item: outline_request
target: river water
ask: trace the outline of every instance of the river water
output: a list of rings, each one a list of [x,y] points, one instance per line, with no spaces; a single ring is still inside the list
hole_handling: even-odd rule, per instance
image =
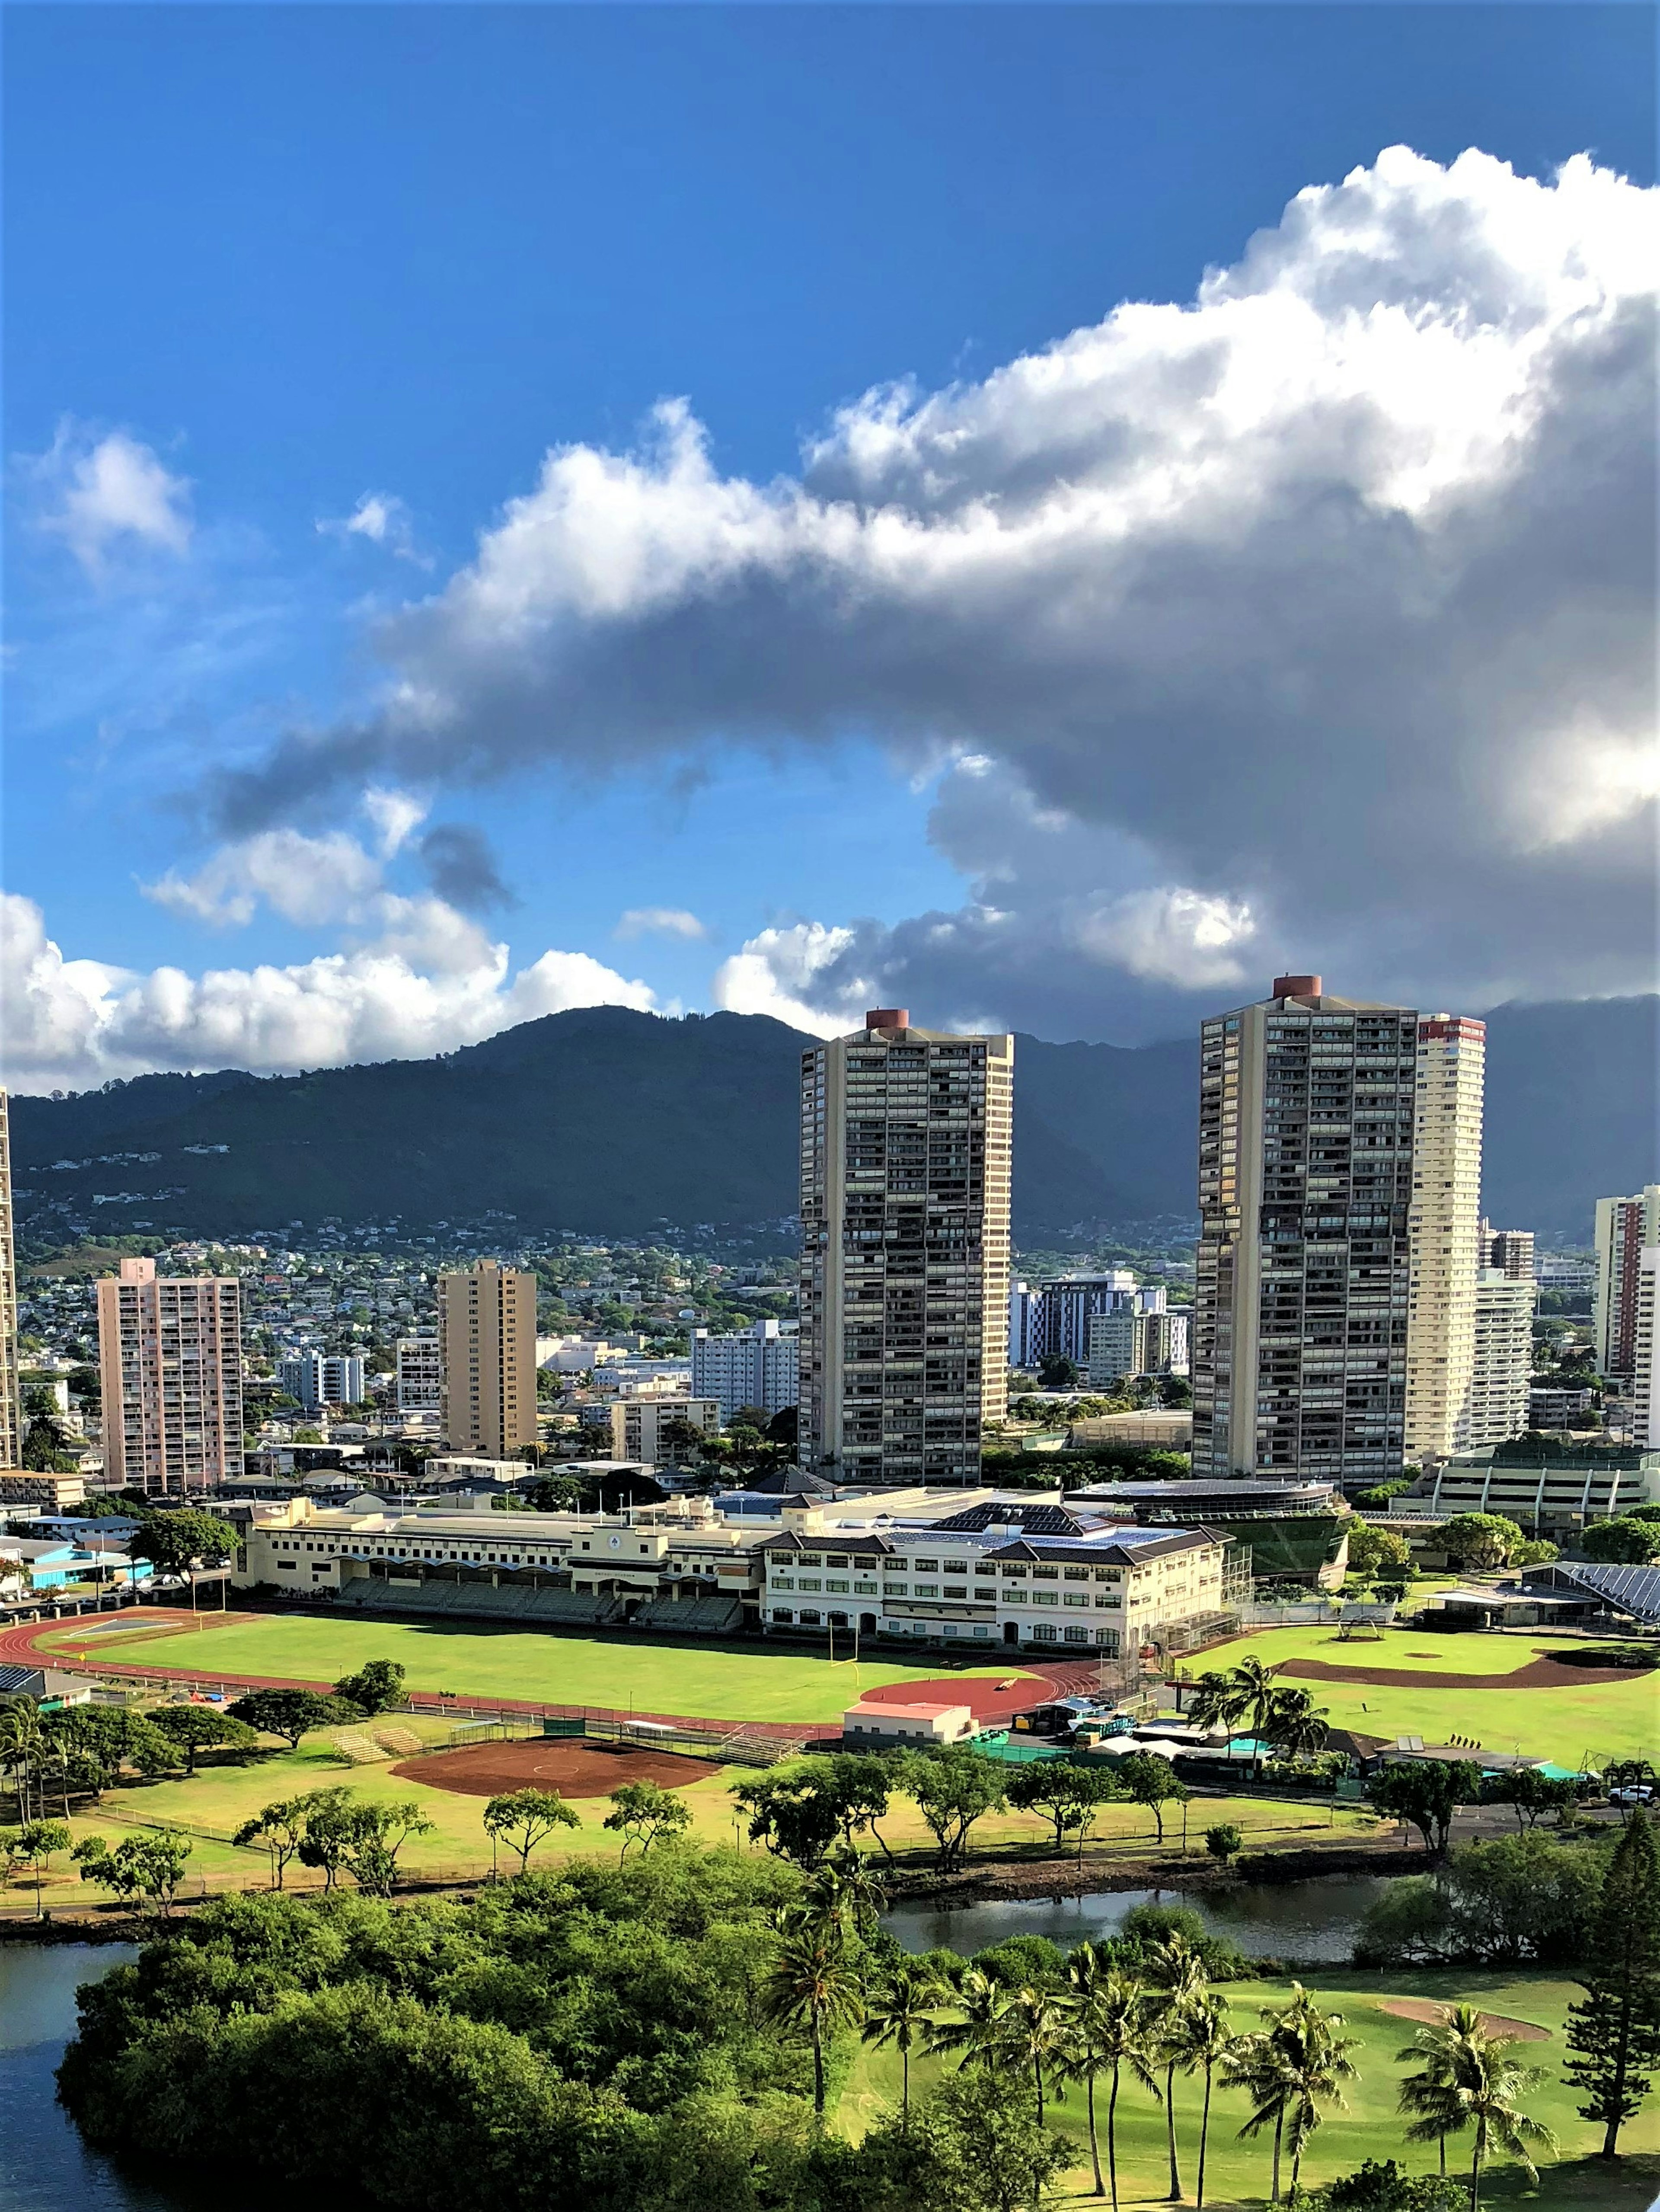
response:
[[[1243,1883],[1216,1892],[1139,1889],[1067,1898],[994,1901],[949,1906],[930,1901],[897,1906],[884,1916],[883,1925],[906,1948],[918,1952],[944,1946],[967,1955],[1015,1935],[1045,1936],[1065,1948],[1113,1934],[1135,1905],[1151,1903],[1192,1907],[1210,1931],[1232,1939],[1245,1954],[1312,1963],[1347,1963],[1363,1911],[1390,1887],[1390,1877],[1342,1875],[1279,1885]]]

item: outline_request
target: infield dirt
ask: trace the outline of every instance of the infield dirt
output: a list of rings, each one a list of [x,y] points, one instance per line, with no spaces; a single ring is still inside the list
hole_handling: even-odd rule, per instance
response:
[[[398,1777],[442,1790],[486,1797],[531,1787],[553,1788],[569,1799],[604,1797],[625,1783],[649,1781],[673,1789],[707,1780],[718,1771],[709,1761],[666,1753],[571,1739],[531,1739],[483,1743],[428,1753],[403,1761],[390,1770]]]

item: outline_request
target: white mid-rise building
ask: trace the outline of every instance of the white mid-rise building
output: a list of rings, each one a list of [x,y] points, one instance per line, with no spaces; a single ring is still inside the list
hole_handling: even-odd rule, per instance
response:
[[[1595,1212],[1593,1316],[1596,1352],[1599,1370],[1605,1376],[1630,1376],[1634,1371],[1638,1299],[1641,1253],[1660,1243],[1660,1184],[1649,1184],[1635,1194],[1597,1200]]]
[[[741,1407],[755,1407],[770,1417],[798,1403],[799,1341],[795,1331],[785,1332],[778,1320],[766,1317],[740,1334],[717,1335],[700,1328],[693,1331],[690,1342],[690,1389],[693,1395],[713,1397],[719,1401],[722,1420],[728,1423]]]
[[[1533,1319],[1537,1291],[1530,1280],[1518,1280],[1494,1269],[1482,1269],[1475,1278],[1475,1331],[1467,1443],[1459,1449],[1473,1450],[1504,1443],[1525,1433],[1530,1424]]]
[[[98,1292],[104,1470],[107,1486],[139,1488],[149,1495],[179,1497],[197,1489],[213,1487],[244,1472],[240,1283],[233,1277],[158,1278],[153,1258],[124,1257],[117,1276],[99,1281]]]
[[[398,1411],[405,1413],[437,1415],[441,1407],[441,1368],[438,1337],[433,1334],[399,1339],[397,1346],[397,1387]]]
[[[1484,1267],[1480,1209],[1485,1058],[1485,1024],[1439,1012],[1418,1022],[1411,1205],[1409,1209],[1410,1274],[1407,1340],[1404,1451],[1415,1458],[1445,1455],[1469,1445],[1476,1348],[1477,1275]]]
[[[902,1008],[869,1013],[863,1030],[813,1047],[803,1055],[801,1107],[801,1462],[846,1483],[974,1482],[979,1475],[982,1429],[1006,1414],[1014,1038],[1009,1036],[956,1036],[915,1028]]]
[[[1122,1309],[1091,1317],[1087,1378],[1092,1388],[1106,1388],[1123,1378],[1147,1375],[1185,1376],[1189,1370],[1189,1316],[1166,1309],[1148,1312]]]
[[[286,1355],[278,1364],[278,1378],[285,1394],[295,1399],[306,1413],[315,1413],[326,1405],[347,1406],[361,1402],[365,1390],[364,1361],[360,1356],[313,1353]]]
[[[1660,1348],[1657,1345],[1657,1329],[1660,1323],[1660,1245],[1649,1245],[1639,1255],[1637,1304],[1633,1340],[1633,1444],[1644,1450],[1660,1449]]]

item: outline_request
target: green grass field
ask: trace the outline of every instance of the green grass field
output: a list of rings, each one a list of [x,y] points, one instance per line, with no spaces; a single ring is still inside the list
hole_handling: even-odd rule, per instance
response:
[[[862,1691],[937,1672],[937,1654],[900,1662],[865,1659],[857,1663],[792,1650],[567,1636],[469,1624],[415,1624],[271,1615],[203,1628],[94,1639],[67,1627],[46,1640],[56,1655],[106,1654],[113,1665],[127,1661],[238,1675],[330,1681],[380,1657],[402,1663],[412,1690],[454,1692],[462,1703],[505,1698],[738,1721],[818,1723],[835,1721]],[[972,1670],[1006,1675],[1007,1667]]]
[[[1483,2176],[1483,2202],[1504,2206],[1524,2202],[1546,2212],[1640,2212],[1660,2189],[1660,2099],[1626,2130],[1621,2144],[1633,2154],[1612,2170],[1592,2155],[1601,2131],[1578,2118],[1561,2075],[1563,2015],[1578,1993],[1574,1985],[1545,1978],[1475,1971],[1386,1973],[1358,1979],[1351,1968],[1305,1977],[1325,2005],[1342,2011],[1361,2046],[1352,2054],[1360,2075],[1348,2086],[1349,2110],[1330,2112],[1305,2158],[1302,2181],[1311,2186],[1357,2167],[1366,2158],[1396,2158],[1413,2172],[1433,2171],[1434,2151],[1403,2148],[1394,2104],[1401,2072],[1393,2054],[1409,2039],[1417,2023],[1384,2014],[1379,2000],[1390,1996],[1421,1996],[1446,2004],[1467,1998],[1485,2008],[1551,2029],[1550,2040],[1528,2044],[1520,2055],[1546,2076],[1527,2100],[1528,2109],[1562,2138],[1560,2157],[1542,2161],[1539,2191],[1530,2192],[1522,2168],[1495,2164]],[[1207,2172],[1207,2204],[1218,2208],[1263,2203],[1269,2193],[1271,2149],[1267,2137],[1240,2143],[1236,2132],[1249,2109],[1238,2092],[1220,2091],[1214,2100]],[[1121,2093],[1118,2132],[1121,2202],[1124,2207],[1167,2203],[1164,2116],[1151,2098],[1132,2086]],[[853,2059],[840,2106],[840,2125],[855,2136],[899,2101],[899,2064],[893,2054],[861,2050]],[[1178,2081],[1176,2110],[1183,2181],[1190,2203],[1195,2183],[1200,2090],[1196,2083]],[[1226,1984],[1237,2030],[1257,2026],[1257,2007],[1284,2002],[1291,1992],[1287,1981]],[[1074,2088],[1050,2117],[1076,2143],[1081,2166],[1069,2177],[1070,2191],[1084,2197],[1090,2187],[1081,2092]],[[913,2070],[913,2090],[936,2076],[941,2061],[921,2061]],[[1449,2146],[1450,2165],[1461,2163],[1457,2141]]]
[[[1660,1671],[1560,1689],[1416,1687],[1287,1680],[1310,1692],[1334,1724],[1381,1736],[1415,1733],[1427,1741],[1444,1741],[1455,1732],[1494,1750],[1518,1750],[1572,1767],[1601,1767],[1614,1757],[1654,1756],[1660,1741]],[[1515,1672],[1541,1654],[1575,1641],[1542,1635],[1439,1635],[1414,1629],[1390,1631],[1381,1642],[1340,1642],[1334,1628],[1314,1626],[1258,1632],[1206,1652],[1190,1671],[1226,1668],[1248,1655],[1271,1664],[1292,1658],[1316,1659],[1334,1665],[1477,1675]]]

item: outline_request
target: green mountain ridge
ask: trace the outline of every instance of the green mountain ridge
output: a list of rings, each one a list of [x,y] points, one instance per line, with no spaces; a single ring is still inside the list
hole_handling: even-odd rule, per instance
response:
[[[36,1239],[82,1228],[232,1236],[298,1223],[402,1221],[407,1230],[500,1214],[524,1230],[645,1234],[665,1227],[762,1225],[795,1212],[798,1054],[812,1040],[768,1017],[725,1013],[673,1018],[603,1006],[545,1017],[451,1054],[262,1079],[239,1071],[146,1076],[79,1096],[12,1099],[12,1138],[20,1230]],[[1655,1075],[1659,998],[1495,1008],[1488,1018],[1487,1210],[1497,1224],[1534,1228],[1546,1239],[1585,1239],[1595,1197],[1660,1177]],[[1128,1048],[1019,1036],[1016,1050],[1015,1229],[1024,1241],[1191,1213],[1194,1205],[1197,1040]]]

